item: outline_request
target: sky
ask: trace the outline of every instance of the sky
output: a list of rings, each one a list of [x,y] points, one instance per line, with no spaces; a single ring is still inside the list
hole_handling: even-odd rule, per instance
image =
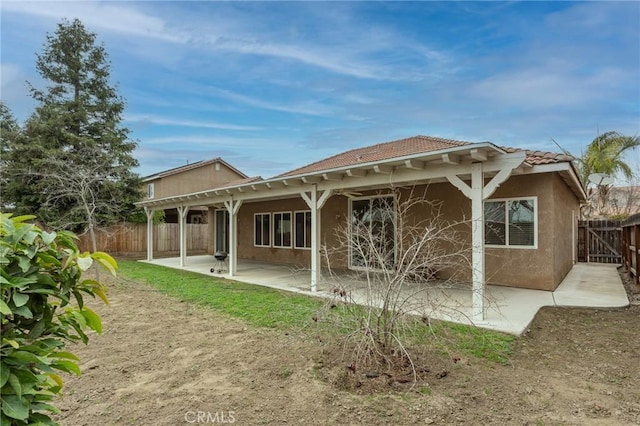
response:
[[[1,98],[21,123],[36,108],[25,83],[45,87],[35,68],[36,53],[40,53],[47,36],[63,18],[79,18],[105,47],[111,62],[111,81],[126,101],[123,125],[131,130],[130,137],[139,143],[134,155],[138,159],[142,176],[201,160],[220,157],[249,176],[270,177],[346,150],[420,134],[475,142],[488,141],[499,145],[558,152],[555,142],[578,156],[599,133],[612,130],[631,136],[640,135],[640,2],[347,2],[61,1],[39,2],[3,0],[0,4],[1,68]],[[628,155],[626,160],[640,171],[640,150]]]

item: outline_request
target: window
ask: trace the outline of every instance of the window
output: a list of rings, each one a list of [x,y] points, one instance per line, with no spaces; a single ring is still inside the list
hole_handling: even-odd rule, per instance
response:
[[[270,238],[270,213],[259,213],[254,215],[254,245],[261,247],[271,247]]]
[[[281,212],[279,213],[274,213],[273,216],[274,227],[273,228],[273,247],[290,248],[292,244],[291,235],[292,231],[291,212]]]
[[[532,248],[537,247],[537,198],[530,198],[486,201],[484,204],[485,224],[485,245],[496,246]]]
[[[350,266],[355,269],[380,269],[384,267],[392,267],[395,261],[395,198],[387,196],[350,200],[350,229],[349,248],[350,254],[349,258]]]
[[[153,199],[154,197],[154,183],[149,183],[147,189],[147,193],[148,199]]]
[[[299,211],[295,213],[295,248],[311,248],[311,211]]]

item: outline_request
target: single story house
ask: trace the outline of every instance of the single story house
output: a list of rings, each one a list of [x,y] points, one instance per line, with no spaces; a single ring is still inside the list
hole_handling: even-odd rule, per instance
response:
[[[410,187],[442,204],[441,214],[449,221],[468,221],[467,234],[473,260],[467,278],[473,285],[473,320],[482,320],[484,313],[484,288],[487,283],[551,291],[557,287],[576,261],[576,229],[581,203],[585,202],[586,196],[570,158],[562,154],[501,147],[489,142],[465,142],[426,136],[416,136],[408,138],[350,150],[268,179],[248,178],[240,173],[236,182],[220,183],[203,175],[200,189],[164,196],[158,190],[139,204],[151,215],[158,209],[176,209],[182,226],[191,208],[207,209],[211,233],[210,251],[223,250],[229,252],[229,276],[235,276],[238,259],[253,259],[266,262],[288,263],[306,266],[311,270],[310,287],[315,292],[322,265],[321,244],[337,244],[334,234],[335,227],[355,213],[370,212],[378,199],[390,196],[392,188]],[[357,268],[358,259],[350,254],[336,267]],[[152,226],[148,225],[148,261],[153,259]],[[181,267],[185,263],[186,247],[181,243]],[[184,226],[180,234],[184,242]]]

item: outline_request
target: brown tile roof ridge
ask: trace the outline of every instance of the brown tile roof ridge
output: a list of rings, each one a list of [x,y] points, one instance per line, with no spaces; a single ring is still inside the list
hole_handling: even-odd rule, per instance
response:
[[[508,153],[520,151],[525,151],[526,155],[526,162],[532,165],[537,165],[552,164],[566,162],[570,162],[574,160],[574,158],[570,156],[563,153],[550,152],[546,151],[537,151],[529,150],[521,148],[507,147],[499,147]]]
[[[311,173],[359,164],[391,159],[424,152],[436,151],[449,148],[473,144],[472,142],[460,141],[436,137],[419,135],[415,136],[353,149],[328,157],[298,168],[276,176],[274,178],[289,176],[306,173]]]

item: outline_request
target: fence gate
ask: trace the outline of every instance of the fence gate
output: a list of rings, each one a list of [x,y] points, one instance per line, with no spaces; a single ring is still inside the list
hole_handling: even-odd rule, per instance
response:
[[[613,263],[618,264],[622,262],[621,251],[621,242],[622,230],[620,221],[602,220],[578,221],[578,242],[577,253],[579,262],[608,263]]]

